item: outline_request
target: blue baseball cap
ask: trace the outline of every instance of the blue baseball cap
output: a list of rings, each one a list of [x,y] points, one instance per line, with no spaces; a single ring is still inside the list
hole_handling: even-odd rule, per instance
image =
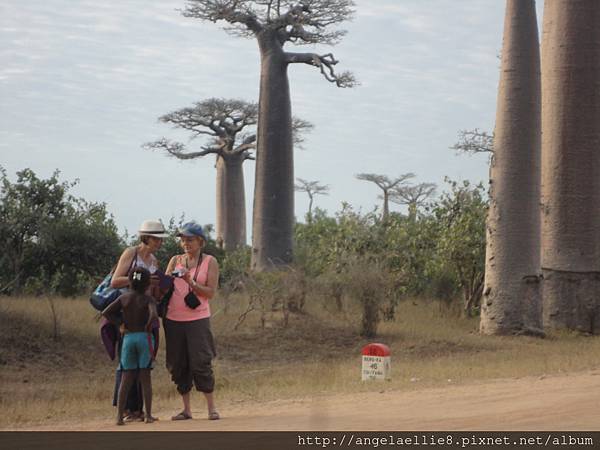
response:
[[[185,237],[201,237],[204,241],[208,241],[203,231],[202,226],[195,222],[187,222],[180,227],[177,232],[177,236],[180,237],[184,236]]]

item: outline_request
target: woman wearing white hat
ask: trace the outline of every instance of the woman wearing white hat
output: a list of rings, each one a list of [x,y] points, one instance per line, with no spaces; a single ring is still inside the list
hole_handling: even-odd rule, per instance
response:
[[[140,239],[140,244],[125,249],[120,258],[112,278],[111,285],[114,288],[123,288],[128,286],[129,282],[128,275],[131,268],[135,266],[140,266],[146,268],[152,275],[158,268],[158,263],[154,253],[162,246],[162,239],[169,237],[162,223],[155,220],[147,220],[142,223],[138,232]],[[156,286],[158,280],[153,280],[153,285]]]
[[[111,285],[114,288],[126,288],[129,284],[129,272],[135,267],[143,267],[153,274],[158,270],[158,262],[154,254],[161,246],[164,238],[169,237],[162,223],[155,220],[147,220],[142,223],[138,232],[140,243],[135,246],[126,248],[121,255],[116,268],[113,274]],[[126,406],[126,420],[144,420],[144,415],[142,411],[143,404],[139,380],[136,379],[128,394]],[[159,281],[157,276],[151,276],[151,289],[150,294],[156,299],[160,292],[158,285]],[[118,392],[122,374],[120,368],[117,368],[115,389],[115,393]],[[113,400],[113,405],[116,406],[116,393]],[[118,343],[116,347],[121,347]]]

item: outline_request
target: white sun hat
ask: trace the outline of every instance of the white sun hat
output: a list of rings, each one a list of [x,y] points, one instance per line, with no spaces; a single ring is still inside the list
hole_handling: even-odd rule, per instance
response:
[[[139,236],[151,236],[159,238],[165,238],[169,236],[166,231],[163,224],[159,221],[155,220],[145,220],[141,225],[138,232]]]

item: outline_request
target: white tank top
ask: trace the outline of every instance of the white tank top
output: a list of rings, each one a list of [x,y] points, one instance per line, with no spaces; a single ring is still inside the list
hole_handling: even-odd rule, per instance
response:
[[[156,272],[157,268],[153,261],[149,266],[143,259],[141,259],[138,254],[132,266],[132,268],[137,266],[142,267],[146,269],[151,273],[149,274],[153,274]]]

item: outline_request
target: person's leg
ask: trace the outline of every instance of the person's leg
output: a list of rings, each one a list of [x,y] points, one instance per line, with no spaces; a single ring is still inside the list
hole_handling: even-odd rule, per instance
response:
[[[140,346],[140,334],[142,337],[145,333],[131,333],[126,336],[126,342],[124,345],[127,351],[127,369],[134,369],[133,384],[129,392],[126,406],[131,412],[130,416],[125,420],[138,421],[144,421],[143,405],[144,403],[141,382],[139,375],[139,368],[144,367],[139,364],[140,357],[142,353],[143,347]]]
[[[166,359],[167,367],[171,375],[171,379],[176,385],[178,391],[182,398],[183,410],[171,418],[173,420],[183,420],[191,418],[190,394],[192,383],[192,378],[189,366],[188,353],[187,349],[186,326],[186,322],[175,322],[167,319],[163,321],[165,331],[166,347]]]
[[[126,404],[125,409],[130,411],[130,413],[125,415],[125,421],[139,421],[144,419],[143,407],[144,405],[140,379],[139,378],[139,370],[135,369],[131,370],[132,374],[132,384],[126,397]]]
[[[211,332],[209,319],[202,319],[190,323],[188,338],[188,350],[190,361],[190,366],[195,386],[197,390],[203,392],[207,402],[208,415],[209,419],[214,420],[219,419],[219,415],[216,409],[215,400],[213,391],[215,382],[212,367],[212,359],[216,354],[213,337]]]
[[[191,391],[188,391],[188,392],[181,395],[182,399],[183,407],[183,413],[186,415],[191,417]]]
[[[117,407],[117,418],[116,425],[124,425],[123,418],[126,400],[129,391],[133,383],[135,375],[134,371],[128,370],[124,370],[122,373],[122,377],[119,389]]]
[[[220,419],[219,413],[218,413],[216,408],[214,396],[214,392],[208,393],[205,392],[204,395],[207,401],[208,415],[209,420],[216,420]]]
[[[146,423],[151,423],[158,419],[152,416],[152,395],[151,374],[151,370],[153,366],[153,357],[154,337],[149,333],[136,333],[135,336],[137,357],[138,355],[137,364],[140,370],[138,375],[142,390],[144,403],[146,408],[146,416],[145,414]]]
[[[145,405],[146,415],[146,423],[151,423],[158,419],[152,416],[152,396],[151,373],[151,369],[140,369],[139,373],[139,377],[142,387],[144,401]]]

